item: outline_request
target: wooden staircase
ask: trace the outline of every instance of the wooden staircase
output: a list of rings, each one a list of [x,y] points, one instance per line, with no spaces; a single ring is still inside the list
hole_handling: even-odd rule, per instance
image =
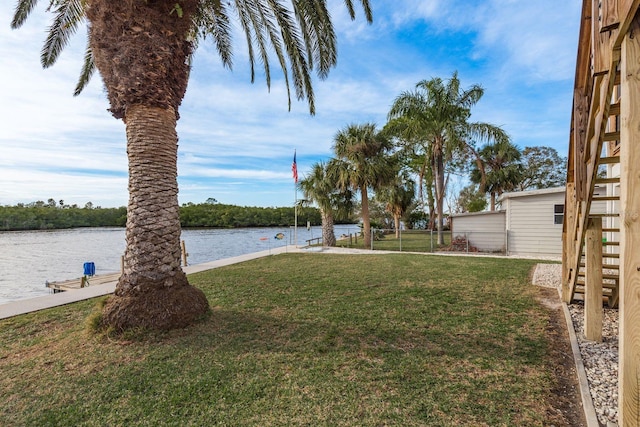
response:
[[[600,218],[605,223],[610,223],[602,227],[602,279],[603,301],[609,308],[617,308],[619,300],[619,254],[617,250],[620,243],[618,239],[620,229],[614,222],[618,220],[620,216],[616,209],[619,201],[619,195],[594,195],[595,185],[590,198],[590,210],[602,210],[602,204],[606,204],[605,212],[588,212],[588,218]],[[580,246],[579,261],[572,286],[571,300],[576,299],[576,295],[584,296],[585,291],[586,263],[584,237]],[[619,177],[605,178],[598,177],[594,180],[596,185],[616,184],[620,181]],[[619,156],[598,158],[598,164],[605,164],[610,165],[619,164]],[[612,193],[611,188],[607,193]]]
[[[640,0],[583,0],[579,32],[569,145],[563,238],[562,298],[567,303],[585,291],[584,335],[587,340],[602,341],[603,312],[602,301],[613,307],[619,305],[618,426],[638,426],[640,418],[640,264],[638,257],[640,249],[640,143],[640,31]],[[596,185],[606,185],[607,194],[595,194]],[[608,173],[605,179],[598,173],[601,165],[607,165]],[[607,206],[604,216],[598,205]]]
[[[585,132],[591,137],[588,144],[584,144],[582,153],[572,153],[574,158],[573,164],[575,169],[581,161],[582,171],[573,171],[574,175],[582,176],[582,180],[572,186],[568,185],[565,213],[568,217],[565,227],[565,232],[572,231],[572,239],[564,238],[565,252],[563,261],[571,267],[564,274],[569,275],[563,278],[563,298],[568,302],[576,299],[577,295],[584,296],[586,271],[585,238],[589,219],[599,218],[602,222],[602,283],[603,301],[608,307],[617,308],[619,300],[619,216],[618,208],[620,198],[614,187],[620,184],[619,174],[610,173],[621,162],[617,149],[620,137],[619,121],[620,107],[619,93],[620,73],[616,68],[614,73],[597,76],[594,81],[595,86],[590,102],[599,102],[600,115],[601,119],[599,123],[589,122],[586,129],[572,129],[572,133],[576,131]],[[603,165],[607,167],[607,175],[603,176],[601,169]],[[607,194],[601,194],[604,188]],[[575,117],[573,123],[578,123]]]

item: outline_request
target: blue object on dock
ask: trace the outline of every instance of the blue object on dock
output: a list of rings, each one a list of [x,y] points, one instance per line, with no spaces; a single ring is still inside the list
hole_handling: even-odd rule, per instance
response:
[[[91,276],[95,275],[95,266],[94,262],[85,262],[83,268],[84,266],[84,275],[87,276]]]

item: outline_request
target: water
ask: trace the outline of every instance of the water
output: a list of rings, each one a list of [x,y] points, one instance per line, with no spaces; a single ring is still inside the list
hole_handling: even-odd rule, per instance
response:
[[[120,271],[121,259],[125,249],[125,232],[123,228],[82,228],[66,230],[11,232],[0,232],[0,304],[48,294],[50,290],[45,287],[45,281],[59,281],[78,278],[83,275],[83,264],[88,261],[95,262],[96,274],[106,274]],[[181,238],[185,243],[189,266],[197,264],[275,248],[294,243],[294,231],[290,227],[278,228],[204,229],[183,230]],[[321,237],[321,227],[298,227],[298,244],[303,245],[307,239]],[[337,225],[334,230],[336,235],[355,233],[359,230],[355,225]],[[274,237],[279,233],[284,233],[284,238],[279,240]]]

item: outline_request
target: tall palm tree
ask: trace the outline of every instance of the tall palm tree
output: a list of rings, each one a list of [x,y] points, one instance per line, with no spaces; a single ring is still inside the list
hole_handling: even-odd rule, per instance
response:
[[[490,209],[494,212],[496,205],[496,197],[501,195],[503,192],[516,190],[519,184],[524,177],[523,165],[520,163],[521,153],[517,146],[508,141],[500,141],[492,144],[488,144],[478,151],[478,157],[483,167],[475,166],[471,169],[471,181],[479,185],[479,191],[490,194]]]
[[[403,160],[402,161],[418,178],[418,196],[421,206],[426,206],[429,211],[428,229],[432,230],[435,228],[436,220],[435,198],[433,192],[434,181],[433,176],[433,171],[429,163],[431,146],[430,142],[425,136],[425,132],[420,131],[419,123],[403,117],[390,120],[382,130],[383,134],[393,139],[395,144],[400,148],[399,153]],[[426,193],[426,201],[423,199]]]
[[[394,219],[395,232],[396,238],[400,238],[400,222],[401,218],[413,204],[415,197],[415,182],[406,171],[401,171],[389,185],[381,187],[376,193],[377,199],[385,203],[386,210],[392,214]]]
[[[40,58],[44,67],[52,65],[80,25],[88,25],[88,39],[84,65],[76,91],[80,93],[96,68],[102,77],[113,116],[125,122],[129,168],[129,201],[127,215],[125,265],[113,298],[104,306],[103,319],[104,324],[119,330],[135,327],[165,329],[184,326],[194,321],[210,309],[203,293],[190,285],[180,266],[180,230],[177,194],[177,140],[176,125],[179,107],[186,91],[192,54],[199,41],[208,36],[212,39],[225,66],[232,67],[232,21],[236,20],[246,36],[253,81],[256,60],[263,64],[267,86],[271,81],[269,53],[274,54],[283,72],[288,91],[292,84],[298,99],[307,98],[311,114],[315,112],[311,75],[315,70],[320,78],[325,78],[337,59],[335,34],[325,1],[291,1],[288,5],[282,0],[49,0],[49,10],[55,14]],[[38,0],[18,0],[11,27],[20,27],[37,5]],[[368,22],[372,20],[369,0],[360,0]],[[353,0],[345,0],[351,19],[355,18]]]
[[[404,123],[401,135],[408,141],[419,141],[425,145],[423,149],[425,164],[429,165],[433,174],[437,215],[438,244],[444,244],[443,229],[443,214],[444,198],[446,190],[445,171],[447,164],[456,152],[470,148],[478,141],[487,141],[508,140],[508,136],[501,128],[487,123],[477,122],[470,122],[471,109],[481,98],[484,92],[481,86],[473,85],[465,90],[461,88],[457,72],[454,72],[451,78],[445,82],[441,78],[419,81],[415,90],[401,93],[394,101],[388,115],[390,120],[403,118]]]
[[[335,216],[346,216],[350,214],[353,209],[353,194],[350,188],[339,189],[336,181],[337,173],[331,173],[331,169],[337,166],[334,160],[326,164],[321,162],[316,163],[312,166],[311,171],[305,178],[299,181],[298,186],[303,193],[305,199],[318,205],[321,213],[323,246],[336,246],[336,241],[334,227]]]
[[[389,140],[376,130],[376,125],[371,123],[357,125],[353,124],[349,125],[336,134],[333,147],[336,158],[336,165],[332,170],[337,174],[336,178],[340,189],[350,188],[360,192],[363,227],[364,247],[371,247],[371,238],[368,191],[377,189],[389,183],[395,176],[394,160],[389,154],[392,146]]]

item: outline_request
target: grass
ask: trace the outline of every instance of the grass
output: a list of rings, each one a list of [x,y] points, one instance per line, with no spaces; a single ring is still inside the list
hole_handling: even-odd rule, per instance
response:
[[[212,316],[191,328],[163,333],[140,333],[118,338],[90,335],[85,323],[97,301],[93,300],[0,321],[0,426],[116,425],[335,426],[544,426],[554,384],[548,351],[553,344],[544,333],[550,315],[536,300],[537,290],[528,284],[528,275],[535,261],[394,254],[385,255],[282,254],[189,276],[192,283],[205,291],[213,308]]]

